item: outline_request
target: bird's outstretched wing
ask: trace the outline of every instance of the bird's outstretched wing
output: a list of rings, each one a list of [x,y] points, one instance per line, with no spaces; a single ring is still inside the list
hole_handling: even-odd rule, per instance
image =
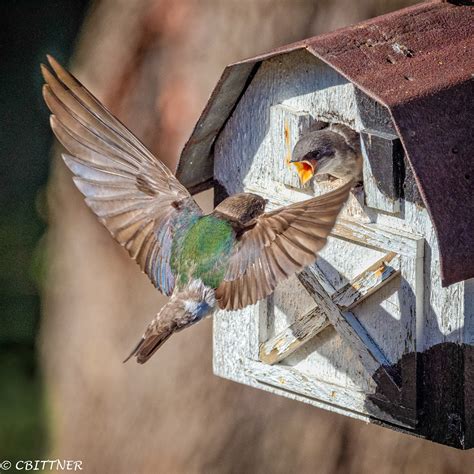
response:
[[[338,215],[347,199],[353,183],[349,182],[330,193],[290,205],[259,216],[251,229],[243,233],[234,249],[223,281],[216,291],[216,298],[221,309],[236,310],[255,303],[272,293],[278,283],[315,261],[317,253],[325,244]]]
[[[165,294],[171,294],[174,287],[174,277],[170,268],[171,243],[177,226],[190,221],[192,217],[201,215],[201,210],[188,192],[178,181],[167,167],[158,159],[76,79],[52,58],[47,56],[54,73],[42,64],[42,72],[46,83],[43,89],[44,98],[51,112],[51,126],[56,136],[70,154],[62,157],[74,175],[74,182],[84,195],[87,204],[119,243],[126,248],[130,255],[150,278],[154,285]]]

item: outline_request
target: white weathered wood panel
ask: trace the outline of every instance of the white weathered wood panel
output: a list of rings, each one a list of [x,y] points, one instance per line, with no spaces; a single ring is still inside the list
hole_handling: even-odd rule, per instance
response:
[[[341,312],[340,310],[325,291],[310,266],[300,273],[299,277],[305,287],[314,297],[318,305],[324,312],[334,328],[342,338],[345,344],[351,348],[354,358],[358,358],[367,373],[371,376],[382,366],[387,366],[391,364],[383,353],[370,337],[356,317],[350,312]]]
[[[427,211],[413,202],[403,201],[396,216],[365,207],[362,199],[351,198],[341,217],[346,220],[336,227],[327,247],[323,250],[319,265],[329,277],[330,283],[338,289],[389,250],[401,254],[401,275],[353,309],[354,314],[391,363],[396,362],[403,353],[428,348],[443,341],[474,342],[473,328],[474,283],[460,283],[442,289],[439,273],[439,253],[436,237]],[[281,149],[275,150],[272,135],[270,113],[272,107],[282,105],[322,120],[344,123],[358,131],[369,126],[359,114],[354,87],[341,76],[311,55],[301,51],[284,55],[264,62],[237,106],[215,144],[215,176],[231,194],[245,190],[257,192],[270,200],[269,208],[308,198],[308,192],[287,185],[285,179],[272,171],[272,159]],[[263,382],[266,372],[271,381],[277,373],[258,366],[258,350],[260,344],[277,335],[276,329],[283,330],[295,322],[295,312],[291,313],[291,303],[298,295],[290,294],[281,285],[272,299],[236,313],[218,312],[215,318],[215,341],[214,366],[217,374],[293,398],[361,418],[368,416],[362,402],[358,403],[356,395],[332,403],[328,400],[318,401],[306,388],[298,394],[297,386],[304,385],[298,374],[290,390],[283,388],[277,383]],[[339,386],[352,393],[361,393],[360,401],[375,390],[375,385],[361,365],[353,359],[353,353],[330,325],[272,369],[289,369],[320,384]],[[313,195],[323,194],[340,183],[313,183]],[[363,235],[359,232],[361,223],[365,224]],[[409,316],[412,311],[419,315],[418,319]]]
[[[313,265],[312,270],[327,293],[338,307],[343,310],[351,309],[390,281],[399,273],[400,265],[400,259],[398,255],[390,253],[370,267],[360,275],[336,292],[333,287],[327,288],[328,283],[317,265]],[[299,312],[296,318],[289,326],[285,327],[276,335],[260,345],[259,355],[262,362],[269,364],[274,364],[284,359],[301,347],[330,324],[323,310],[319,305],[306,312]]]
[[[247,332],[251,324],[250,320],[256,316],[254,306],[243,311],[237,312],[218,311],[214,318],[214,334],[213,367],[214,371],[217,375],[289,398],[294,400],[311,404],[311,405],[368,422],[372,418],[364,412],[367,402],[365,392],[353,388],[310,379],[302,372],[293,371],[290,376],[285,366],[271,366],[251,360],[241,355],[247,351],[245,338],[239,337],[242,331]],[[380,413],[379,418],[383,418],[384,414],[371,403],[371,413]],[[396,419],[386,416],[387,421],[400,424]],[[314,390],[310,391],[313,386]]]
[[[278,388],[286,392],[291,392],[304,395],[313,401],[317,400],[326,404],[326,409],[332,409],[336,405],[349,407],[356,412],[363,413],[369,410],[372,415],[392,423],[403,424],[388,415],[381,410],[367,398],[365,393],[340,386],[331,384],[321,380],[310,378],[292,368],[278,365],[272,366],[257,363],[253,361],[244,361],[244,370],[246,374],[258,382]],[[350,416],[357,416],[357,413],[351,413]]]
[[[285,282],[285,291],[276,291],[269,300],[269,306],[267,330],[269,336],[280,332],[290,324],[294,322],[303,314],[315,308],[315,303],[313,299],[305,290],[298,278],[294,275]]]

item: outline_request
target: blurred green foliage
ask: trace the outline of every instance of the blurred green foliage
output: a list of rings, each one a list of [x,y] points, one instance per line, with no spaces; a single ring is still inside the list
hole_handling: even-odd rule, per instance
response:
[[[39,287],[46,262],[41,239],[47,225],[37,209],[44,209],[44,193],[49,167],[49,158],[52,139],[48,119],[48,113],[41,96],[42,79],[39,72],[39,63],[45,60],[46,53],[50,53],[65,64],[70,55],[87,6],[88,0],[3,0],[0,4],[0,254],[0,460],[40,459],[46,455],[48,442],[44,393],[35,348],[40,311]]]
[[[0,458],[9,460],[13,463],[18,460],[39,459],[43,458],[46,454],[48,438],[47,434],[47,420],[44,405],[43,389],[36,364],[35,351],[31,344],[5,343],[1,346],[0,359],[1,363],[0,374],[2,385],[0,396]]]

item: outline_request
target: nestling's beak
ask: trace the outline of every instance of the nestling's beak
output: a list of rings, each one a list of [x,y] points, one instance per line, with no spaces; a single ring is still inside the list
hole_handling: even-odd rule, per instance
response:
[[[294,165],[296,169],[302,185],[306,184],[309,180],[313,177],[316,170],[316,165],[314,165],[308,161],[304,160],[300,161],[290,160],[290,163]]]
[[[292,159],[292,154],[290,144],[290,133],[289,126],[286,121],[284,126],[285,148],[285,159],[287,166],[294,165],[296,169],[300,179],[302,185],[306,184],[314,175],[315,169],[312,164],[307,161],[303,160],[300,161]]]

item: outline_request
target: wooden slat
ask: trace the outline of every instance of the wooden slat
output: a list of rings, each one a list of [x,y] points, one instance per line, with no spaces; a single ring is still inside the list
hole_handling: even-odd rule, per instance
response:
[[[400,263],[400,257],[394,253],[389,253],[372,265],[366,270],[336,292],[334,290],[316,265],[312,266],[313,272],[327,293],[340,309],[347,310],[353,307],[378,290],[399,273]],[[280,333],[260,345],[260,361],[269,364],[275,364],[286,358],[327,327],[330,323],[324,311],[318,306],[303,315]]]
[[[386,396],[391,400],[395,398],[399,399],[400,393],[399,380],[385,369],[391,364],[354,315],[349,312],[342,313],[340,310],[325,291],[310,266],[298,275],[298,278],[326,314],[327,317],[336,330],[344,339],[352,349],[355,356],[358,357],[363,366],[379,385],[383,385]],[[378,370],[377,381],[373,376]]]
[[[397,418],[392,418],[389,410],[383,410],[378,407],[382,403],[377,399],[377,404],[372,401],[377,397],[372,395],[368,397],[366,392],[344,386],[336,385],[322,380],[309,377],[290,367],[278,365],[272,366],[249,360],[243,362],[245,372],[247,376],[262,383],[267,386],[269,385],[294,394],[301,394],[313,400],[317,400],[330,405],[333,412],[337,406],[342,406],[351,411],[350,415],[359,418],[356,414],[366,412],[368,407],[372,417],[376,417],[400,425],[408,427],[413,427],[413,411],[397,405]],[[390,402],[384,400],[385,404],[391,405]]]
[[[417,236],[405,232],[398,229],[393,229],[382,226],[378,224],[366,224],[353,221],[346,219],[339,219],[331,232],[331,235],[360,244],[367,247],[371,247],[377,249],[383,249],[415,259],[418,255],[418,241],[422,238],[416,238]]]
[[[320,332],[330,325],[330,323],[325,313],[320,307],[316,307],[299,318],[287,328],[275,336],[260,345],[260,350],[259,355],[262,362],[272,365],[279,362],[287,357],[298,349]]]
[[[349,310],[364,300],[396,276],[400,271],[400,256],[393,252],[390,252],[382,258],[369,267],[363,272],[333,295],[332,299],[337,306],[342,310]]]

